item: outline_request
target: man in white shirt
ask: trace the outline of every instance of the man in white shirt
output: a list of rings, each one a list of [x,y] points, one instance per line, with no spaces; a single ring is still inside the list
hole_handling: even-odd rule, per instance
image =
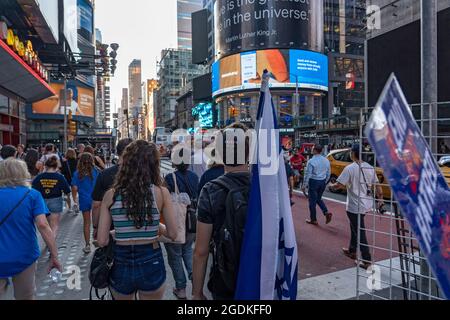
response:
[[[366,270],[372,265],[372,260],[365,230],[365,224],[364,220],[366,213],[372,211],[374,198],[373,195],[374,185],[376,190],[378,200],[383,198],[381,187],[377,184],[379,183],[374,167],[365,162],[360,160],[360,145],[354,145],[351,150],[352,164],[346,167],[338,179],[336,184],[330,186],[330,190],[337,190],[342,189],[347,190],[347,202],[346,211],[350,222],[351,234],[350,247],[343,249],[343,254],[356,261],[358,233],[358,217],[360,217],[360,248],[363,261],[360,266]]]

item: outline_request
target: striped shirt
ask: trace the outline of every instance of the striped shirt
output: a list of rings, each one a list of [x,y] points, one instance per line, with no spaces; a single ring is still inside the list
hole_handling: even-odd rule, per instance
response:
[[[138,230],[135,226],[134,222],[127,217],[127,210],[123,204],[121,195],[117,196],[114,203],[111,208],[111,214],[115,231],[115,237],[117,242],[132,241],[152,241],[158,239],[158,235],[160,220],[160,213],[156,203],[156,199],[153,185],[152,187],[153,199],[154,199],[152,207],[152,223],[146,221],[144,226]]]

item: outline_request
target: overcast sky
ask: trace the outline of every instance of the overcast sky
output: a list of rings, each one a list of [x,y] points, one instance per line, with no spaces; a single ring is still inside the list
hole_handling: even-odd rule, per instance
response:
[[[162,49],[177,47],[176,0],[96,0],[95,26],[102,31],[103,42],[109,44],[116,42],[121,46],[118,52],[118,64],[115,76],[110,82],[111,90],[111,102],[112,110],[115,110],[115,103],[120,108],[122,88],[128,88],[128,66],[133,59],[142,59],[143,81],[156,77],[156,62],[159,58]]]

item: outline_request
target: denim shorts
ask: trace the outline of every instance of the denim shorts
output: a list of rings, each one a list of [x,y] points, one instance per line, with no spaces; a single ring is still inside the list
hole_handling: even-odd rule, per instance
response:
[[[124,246],[114,245],[114,264],[111,271],[110,282],[110,286],[113,290],[122,295],[130,295],[138,292],[152,292],[158,290],[164,283],[166,279],[166,273],[163,255],[159,245],[147,244],[149,245]]]
[[[60,198],[46,199],[45,198],[45,202],[49,210],[49,213],[52,214],[61,214],[63,211],[63,199],[61,196]]]

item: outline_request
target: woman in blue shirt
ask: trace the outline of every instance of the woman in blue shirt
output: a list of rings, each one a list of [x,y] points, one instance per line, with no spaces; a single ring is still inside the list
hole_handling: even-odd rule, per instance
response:
[[[83,153],[80,158],[77,166],[77,170],[72,179],[72,192],[74,203],[79,203],[79,208],[83,215],[84,225],[84,236],[86,245],[83,251],[86,255],[91,252],[90,243],[92,201],[92,194],[99,172],[96,168],[94,162],[94,157],[88,153]]]
[[[29,182],[31,177],[24,161],[13,159],[0,162],[0,207],[0,301],[7,288],[8,278],[12,278],[14,289],[14,295],[17,300],[34,300],[35,288],[35,282],[36,262],[40,255],[39,247],[36,232],[37,227],[50,252],[50,263],[48,271],[55,268],[62,272],[62,267],[57,257],[58,253],[53,234],[46,218],[48,211],[43,198],[39,192],[30,188]]]
[[[50,215],[49,220],[50,226],[54,234],[55,240],[57,237],[61,215],[63,211],[63,194],[69,195],[71,191],[70,186],[63,175],[57,172],[58,170],[58,158],[55,156],[48,159],[45,164],[46,169],[44,173],[40,174],[33,180],[32,187],[41,193],[49,210]]]

